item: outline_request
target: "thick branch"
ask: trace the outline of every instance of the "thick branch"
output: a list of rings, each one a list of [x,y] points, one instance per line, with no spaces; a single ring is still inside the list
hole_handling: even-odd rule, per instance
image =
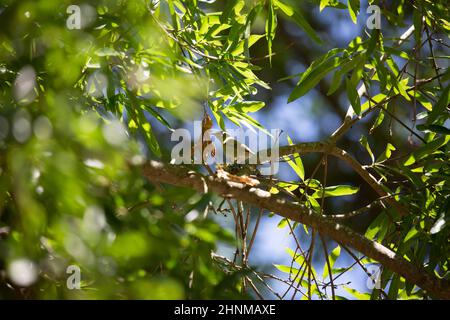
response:
[[[150,161],[143,166],[143,173],[150,181],[161,182],[197,190],[199,192],[213,192],[223,197],[233,198],[259,208],[274,212],[284,217],[312,227],[323,235],[327,236],[344,245],[350,246],[367,256],[379,262],[384,266],[402,276],[408,281],[414,283],[426,291],[431,296],[443,299],[450,299],[450,281],[439,279],[425,271],[422,267],[415,266],[400,256],[377,242],[371,241],[349,228],[330,219],[325,218],[315,213],[311,210],[299,204],[289,202],[279,196],[271,194],[264,190],[239,184],[235,184],[210,176],[203,176],[198,173],[179,166],[168,165],[155,161]]]

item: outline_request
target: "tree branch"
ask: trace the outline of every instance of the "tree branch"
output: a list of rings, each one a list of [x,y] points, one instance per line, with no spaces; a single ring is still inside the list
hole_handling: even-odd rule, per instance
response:
[[[322,217],[305,206],[287,201],[279,196],[271,194],[264,190],[219,179],[213,176],[204,176],[194,171],[189,171],[186,167],[164,164],[157,161],[150,161],[143,165],[143,173],[149,180],[171,184],[177,186],[190,188],[202,192],[213,192],[223,197],[232,198],[271,212],[275,212],[281,216],[309,226],[321,233],[345,245],[350,246],[367,256],[379,262],[384,266],[404,277],[408,281],[415,284],[425,290],[432,297],[443,299],[450,299],[450,281],[441,279],[427,272],[422,268],[414,265],[384,246],[366,238],[348,227],[326,218]]]
[[[383,186],[366,170],[363,167],[360,163],[344,150],[337,147],[332,143],[322,142],[308,142],[306,143],[302,143],[280,147],[279,152],[280,157],[297,153],[301,154],[310,153],[324,153],[332,155],[344,161],[353,168],[354,171],[359,174],[379,196],[384,198],[387,203],[395,208],[400,215],[404,216],[408,214],[405,208],[404,208],[394,199],[390,196],[390,192],[385,190]]]

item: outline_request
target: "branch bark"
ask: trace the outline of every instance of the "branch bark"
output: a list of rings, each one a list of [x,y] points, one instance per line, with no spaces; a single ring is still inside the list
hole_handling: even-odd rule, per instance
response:
[[[427,272],[422,268],[414,265],[384,246],[368,239],[346,226],[321,216],[304,206],[287,201],[279,196],[271,194],[264,190],[219,179],[213,176],[204,176],[185,167],[169,165],[156,161],[150,161],[143,165],[143,173],[150,181],[166,183],[181,187],[185,187],[197,190],[199,192],[213,192],[223,197],[236,199],[259,208],[267,210],[289,219],[312,227],[323,235],[327,236],[344,245],[352,247],[367,256],[379,262],[384,266],[425,290],[430,296],[441,299],[450,299],[450,281],[441,279]]]

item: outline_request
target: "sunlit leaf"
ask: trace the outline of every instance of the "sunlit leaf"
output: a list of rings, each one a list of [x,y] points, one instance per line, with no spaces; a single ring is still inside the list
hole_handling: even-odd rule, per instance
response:
[[[352,186],[346,185],[337,185],[335,186],[330,186],[315,192],[313,195],[314,198],[329,197],[345,196],[354,194],[358,192],[359,188],[359,187]]]
[[[341,251],[341,247],[338,245],[337,247],[333,249],[328,258],[329,262],[329,267],[328,267],[328,263],[326,262],[325,261],[324,268],[322,278],[326,279],[325,278],[329,275],[329,268],[333,270],[334,265],[337,259],[340,255]]]
[[[351,18],[354,24],[358,23],[357,22],[357,17],[359,13],[360,5],[360,0],[348,0],[348,10]]]
[[[305,18],[297,8],[297,10],[283,2],[279,0],[274,0],[274,2],[283,12],[285,14],[293,19],[297,25],[305,31],[311,39],[320,44],[322,41],[315,31],[307,21]]]
[[[289,96],[288,101],[289,102],[296,100],[304,95],[319,83],[320,80],[325,77],[328,73],[334,69],[339,66],[340,60],[339,58],[333,58],[333,52],[329,52],[329,53],[320,59],[315,61],[303,74],[295,88]]]
[[[371,158],[372,162],[373,164],[375,160],[373,153],[367,140],[367,137],[363,136],[362,135],[359,141],[361,144],[367,151]]]

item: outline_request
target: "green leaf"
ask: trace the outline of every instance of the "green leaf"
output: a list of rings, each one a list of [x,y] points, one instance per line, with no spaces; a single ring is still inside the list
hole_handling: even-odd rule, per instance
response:
[[[346,291],[355,297],[359,300],[369,300],[370,298],[370,294],[366,293],[364,293],[360,292],[355,289],[353,289],[345,285],[343,286]]]
[[[385,46],[384,49],[386,53],[393,55],[395,55],[402,58],[406,60],[409,60],[410,57],[409,57],[408,53],[407,53],[396,48],[391,47],[387,46]]]
[[[366,137],[363,135],[362,135],[359,141],[364,148],[366,149],[370,156],[373,164],[375,160],[374,155],[371,149]]]
[[[415,97],[418,102],[425,108],[429,111],[433,110],[432,109],[432,104],[424,94],[423,94],[419,91],[415,91]]]
[[[303,29],[308,35],[311,39],[312,39],[317,43],[321,45],[322,41],[315,31],[307,21],[300,11],[295,9],[279,0],[274,0],[274,2],[278,8],[280,8],[283,13],[294,20],[299,27]]]
[[[287,218],[284,218],[280,220],[277,226],[277,228],[280,228],[281,229],[287,226],[288,225],[288,221]]]
[[[432,124],[440,115],[444,114],[447,107],[450,103],[450,83],[444,90],[438,101],[433,108],[428,118],[427,123]]]
[[[285,157],[285,158],[290,166],[292,167],[300,179],[303,181],[305,177],[305,173],[303,163],[299,154],[300,153],[296,153],[292,155],[294,158],[294,160],[295,162],[292,161],[290,156]],[[289,136],[287,136],[287,138],[289,145],[293,145],[293,142]]]
[[[361,106],[360,97],[358,93],[357,88],[352,82],[352,81],[347,78],[346,81],[346,88],[347,96],[352,107],[355,113],[355,114],[360,115],[361,113]]]
[[[397,78],[399,74],[399,69],[397,65],[391,56],[388,56],[387,60],[386,58],[386,63],[389,67],[391,70],[393,74],[392,80],[395,81],[397,81]]]
[[[386,95],[381,93],[376,95],[372,98],[372,99],[365,102],[361,107],[361,112],[363,112],[369,108],[369,107],[373,108],[373,107],[381,102],[386,99]]]
[[[292,249],[288,248],[286,248],[286,252],[290,255],[299,266],[302,266],[304,262],[305,258],[304,257],[301,253],[295,253]]]
[[[224,110],[224,112],[229,119],[233,122],[239,126],[240,126],[241,123],[247,127],[249,128],[254,127],[259,129],[263,132],[270,136],[272,135],[258,122],[258,121],[247,114],[245,113],[239,113],[235,111],[231,110]]]
[[[277,186],[286,190],[291,191],[295,190],[299,188],[299,185],[295,183],[283,182],[285,181],[281,181],[277,183]]]
[[[334,73],[331,84],[327,93],[327,95],[331,95],[332,94],[339,88],[342,78],[343,74],[341,71],[342,70],[338,70]]]
[[[384,111],[380,109],[380,110],[372,126],[369,131],[370,135],[371,134],[373,130],[377,128],[383,122],[384,118]]]
[[[317,198],[321,198],[323,193],[323,197],[328,197],[345,196],[354,194],[358,192],[359,188],[359,187],[352,186],[346,185],[338,185],[334,186],[330,186],[320,190],[316,191],[312,196],[312,197]]]
[[[406,235],[403,241],[403,243],[405,243],[412,239],[418,235],[418,229],[417,231],[416,227],[412,227]]]
[[[360,7],[360,1],[358,0],[348,0],[348,10],[351,18],[354,24],[358,23],[357,22],[357,17],[359,13]]]
[[[373,240],[378,234],[378,240],[382,239],[384,234],[386,234],[388,227],[387,223],[389,222],[389,221],[386,214],[382,213],[377,216],[372,222],[367,229],[365,233],[365,235],[368,239]]]
[[[384,153],[379,156],[376,161],[377,163],[381,163],[385,161],[391,157],[392,151],[394,151],[396,150],[395,146],[394,146],[390,143],[388,143],[385,149]]]
[[[296,268],[290,266],[284,265],[274,264],[275,267],[282,272],[289,274],[291,274],[296,275],[300,273],[300,270]]]
[[[330,95],[335,92],[338,88],[341,82],[342,76],[344,75],[350,71],[354,68],[362,63],[365,58],[365,55],[361,54],[357,55],[351,59],[346,59],[342,61],[341,62],[341,68],[335,72],[329,89],[326,95]]]
[[[400,285],[401,284],[400,277],[398,274],[394,274],[391,282],[390,285],[388,293],[388,298],[394,300],[397,298]]]
[[[446,127],[439,125],[416,125],[417,129],[423,132],[429,133],[427,132],[433,132],[446,135],[450,135],[450,129]]]
[[[380,62],[381,56],[375,55],[374,59],[372,60],[372,64],[373,64],[376,71],[375,76],[374,74],[374,79],[378,78],[381,87],[387,87],[388,77],[389,72],[384,64]]]
[[[318,201],[314,199],[314,195],[312,196],[307,195],[307,198],[309,203],[313,209],[317,212],[319,212],[321,207],[320,208],[320,204],[317,202]]]
[[[400,80],[402,81],[395,82],[395,88],[397,88],[398,89],[400,94],[408,101],[411,101],[411,99],[407,91],[408,88],[407,84],[409,80],[409,78],[405,78],[405,79]],[[395,89],[394,91],[396,91]]]
[[[154,134],[150,124],[145,117],[142,109],[133,111],[130,115],[133,121],[138,124],[137,126],[139,130],[142,134],[147,144],[150,149],[157,157],[161,157],[161,152],[159,144]]]
[[[221,113],[220,112],[215,109],[217,108],[212,107],[211,110],[218,124],[222,131],[226,131],[225,123]]]
[[[320,59],[314,62],[303,74],[300,80],[289,97],[288,102],[296,100],[304,95],[315,86],[319,83],[319,81],[325,77],[329,72],[338,67],[340,62],[340,58],[328,58],[328,53],[325,60]]]
[[[411,154],[404,164],[405,166],[409,166],[429,155],[433,153],[438,149],[443,146],[447,144],[450,139],[450,135],[446,135],[426,144]]]
[[[265,29],[266,33],[266,37],[268,45],[268,50],[269,60],[271,64],[272,54],[272,41],[274,40],[276,32],[277,21],[277,17],[274,8],[274,2],[273,0],[269,0],[268,3],[268,17],[267,17]]]
[[[330,266],[333,272],[333,267],[337,259],[340,255],[341,249],[339,245],[337,247],[333,249],[328,258]],[[329,272],[329,270],[327,262],[326,261],[324,267],[323,276],[321,277],[325,278],[328,276]]]
[[[329,4],[330,0],[321,0],[320,3],[320,12]]]
[[[347,95],[354,111],[357,115],[361,115],[361,103],[357,88],[360,81],[362,77],[364,69],[364,60],[360,61],[359,63],[353,72],[351,77],[350,79],[346,78],[346,87]]]
[[[305,175],[304,173],[304,169],[302,165],[300,166],[296,163],[292,161],[291,157],[290,156],[286,156],[282,158],[288,163],[295,172],[300,179],[303,180],[304,180]],[[299,159],[301,160],[299,155],[297,154],[293,156],[297,163]]]
[[[147,123],[141,124],[142,131],[144,134],[145,139],[150,149],[157,157],[161,157],[161,152],[159,144],[155,136],[151,127],[150,123],[146,122]]]
[[[244,102],[239,102],[228,107],[240,113],[251,113],[256,112],[265,106],[265,103],[260,101],[242,101]]]
[[[253,34],[255,35],[250,35],[246,44],[244,43],[246,42],[239,42],[236,48],[232,53],[234,56],[243,53],[245,49],[246,50],[253,46],[257,41],[265,37],[263,36],[265,35],[257,35]],[[248,54],[245,56],[249,57]]]
[[[152,108],[148,106],[143,106],[145,109],[147,111],[161,123],[168,128],[172,130],[174,130],[173,129],[167,120],[163,117],[156,111]]]

